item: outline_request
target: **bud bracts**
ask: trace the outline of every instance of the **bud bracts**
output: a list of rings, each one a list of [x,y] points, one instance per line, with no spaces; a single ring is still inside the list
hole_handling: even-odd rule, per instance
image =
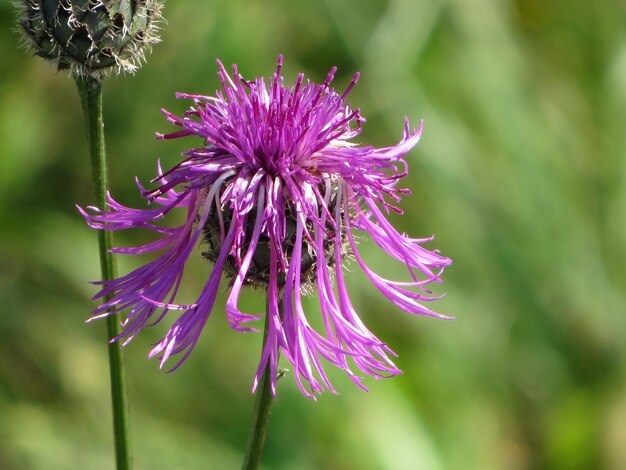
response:
[[[158,0],[19,0],[18,5],[22,11],[20,25],[25,34],[27,43],[37,55],[52,61],[57,65],[59,70],[69,69],[73,75],[101,77],[113,70],[129,72],[134,72],[144,58],[145,52],[154,43],[160,41],[157,34],[162,5]]]

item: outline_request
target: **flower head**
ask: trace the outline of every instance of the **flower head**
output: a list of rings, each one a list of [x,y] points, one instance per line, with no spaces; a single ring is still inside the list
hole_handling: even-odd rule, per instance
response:
[[[179,131],[157,137],[165,140],[199,135],[204,144],[183,154],[184,160],[164,173],[159,166],[156,188],[149,191],[140,186],[145,199],[157,206],[151,209],[131,209],[109,198],[107,211],[92,207],[82,212],[92,228],[114,230],[142,227],[158,233],[162,237],[142,247],[114,249],[116,253],[137,254],[160,251],[160,257],[116,280],[100,282],[102,289],[96,296],[110,299],[94,311],[96,318],[128,310],[119,339],[127,343],[145,327],[159,323],[170,310],[182,312],[149,356],[161,356],[161,365],[177,355],[176,369],[191,353],[213,308],[223,272],[232,278],[226,309],[229,326],[238,331],[256,331],[249,323],[262,318],[264,313],[245,313],[238,307],[239,294],[245,285],[259,286],[267,290],[267,339],[252,389],[269,363],[273,388],[276,380],[279,351],[292,363],[298,386],[308,396],[333,388],[323,368],[322,359],[344,370],[359,387],[366,388],[353,368],[377,378],[393,376],[401,372],[388,357],[394,353],[366,327],[350,301],[342,268],[350,257],[387,299],[409,313],[447,318],[419,303],[436,299],[425,285],[440,281],[440,273],[451,260],[420,246],[432,238],[414,239],[396,231],[385,216],[408,191],[396,185],[406,173],[405,154],[419,141],[421,129],[411,131],[407,120],[401,142],[388,148],[359,147],[350,141],[361,132],[362,116],[346,104],[346,97],[358,79],[358,73],[342,95],[331,88],[335,67],[321,85],[308,82],[301,73],[292,85],[286,86],[281,75],[282,56],[276,70],[268,84],[261,77],[247,82],[234,67],[230,76],[218,60],[222,88],[214,97],[179,93],[178,97],[194,101],[183,117],[162,111]],[[195,303],[186,306],[174,303],[186,263],[198,243],[208,248],[203,255],[214,263],[214,269]],[[408,281],[391,281],[375,273],[361,257],[354,232],[363,232],[406,269]],[[303,291],[317,289],[324,328],[317,332],[308,321],[302,302]],[[178,227],[163,227],[159,221],[175,209],[186,210],[186,221]]]
[[[16,3],[21,11],[19,22],[27,45],[38,55],[55,63],[59,70],[69,69],[72,75],[101,77],[115,69],[119,71],[134,72],[144,58],[145,52],[154,43],[159,41],[157,34],[161,14],[162,4],[159,0],[17,0]]]

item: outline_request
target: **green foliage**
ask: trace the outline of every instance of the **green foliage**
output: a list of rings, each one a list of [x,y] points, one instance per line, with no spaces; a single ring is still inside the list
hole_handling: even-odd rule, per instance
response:
[[[423,140],[409,157],[410,173],[406,183],[413,191],[403,204],[406,214],[394,222],[414,236],[438,235],[433,244],[455,260],[440,290],[448,293],[435,307],[458,318],[452,322],[410,317],[392,308],[354,268],[350,281],[355,303],[368,325],[396,351],[405,374],[391,381],[369,381],[370,393],[362,393],[338,373],[332,374],[341,396],[324,395],[315,403],[302,397],[290,376],[280,381],[264,462],[271,469],[427,469],[626,468],[626,371],[625,365],[626,257],[626,14],[621,2],[477,0],[271,1],[263,2],[187,0],[166,3],[163,40],[136,76],[112,78],[105,85],[105,115],[113,194],[124,203],[140,204],[133,177],[146,182],[154,175],[156,157],[167,166],[177,163],[182,142],[154,142],[154,132],[171,130],[158,110],[163,107],[180,114],[187,104],[174,99],[174,91],[208,94],[219,87],[213,59],[237,63],[244,76],[269,75],[280,52],[285,54],[285,76],[293,79],[300,70],[319,81],[333,64],[339,66],[338,87],[346,86],[355,70],[363,75],[350,100],[368,118],[360,142],[385,146],[399,140],[404,117],[426,120]],[[95,289],[86,282],[99,276],[96,239],[72,206],[91,203],[91,176],[79,102],[72,80],[18,49],[19,36],[10,32],[15,12],[2,2],[0,20],[0,362],[0,469],[111,468],[113,462],[104,323],[85,324]],[[224,293],[193,356],[174,374],[166,375],[144,357],[171,319],[126,347],[137,469],[238,468],[244,448],[252,405],[250,389],[262,336],[231,332],[223,316]],[[193,299],[211,270],[198,251],[182,294]],[[390,274],[396,268],[372,246],[368,253],[372,265]],[[147,240],[138,232],[117,235],[117,244],[128,245]],[[247,307],[260,312],[265,306],[259,292],[246,295]],[[120,258],[121,273],[140,261]],[[308,305],[311,318],[317,314],[314,297]]]

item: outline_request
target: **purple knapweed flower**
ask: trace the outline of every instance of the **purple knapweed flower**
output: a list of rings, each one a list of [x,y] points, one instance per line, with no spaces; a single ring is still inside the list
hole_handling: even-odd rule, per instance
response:
[[[160,355],[162,365],[171,357],[179,355],[174,370],[190,355],[214,306],[223,272],[232,277],[225,311],[231,328],[240,331],[258,331],[247,324],[264,316],[240,311],[237,298],[245,284],[264,288],[267,293],[267,338],[254,382],[254,391],[268,362],[274,394],[280,350],[292,365],[299,389],[310,398],[326,388],[334,392],[322,365],[322,358],[345,371],[359,387],[366,389],[352,367],[376,378],[391,377],[401,372],[388,357],[395,353],[369,331],[355,311],[347,291],[343,266],[351,257],[370,280],[394,304],[409,313],[443,317],[418,302],[437,299],[425,286],[433,281],[441,282],[440,273],[452,261],[420,246],[433,238],[413,239],[394,230],[386,215],[408,190],[395,187],[408,170],[403,157],[419,140],[422,128],[411,131],[407,120],[402,140],[395,146],[385,148],[359,147],[350,140],[360,134],[363,117],[346,103],[346,97],[359,78],[357,73],[343,95],[330,88],[336,68],[332,68],[322,85],[309,83],[301,73],[291,86],[285,86],[281,73],[282,55],[268,85],[262,77],[248,82],[234,69],[231,77],[218,60],[222,90],[212,97],[179,93],[176,97],[191,99],[193,104],[182,117],[163,111],[169,121],[181,130],[157,137],[165,140],[198,135],[204,144],[183,154],[184,160],[164,173],[159,165],[156,189],[149,191],[139,185],[144,197],[158,207],[150,209],[127,208],[109,197],[107,211],[92,207],[81,211],[92,228],[117,231],[141,226],[162,235],[155,241],[136,248],[115,248],[113,252],[133,255],[162,251],[160,257],[116,280],[99,282],[103,287],[96,297],[109,299],[93,313],[97,318],[129,310],[118,339],[125,345],[144,328],[159,323],[170,310],[182,311],[162,340],[150,352],[149,357]],[[174,303],[187,260],[200,242],[208,248],[203,255],[214,263],[214,269],[195,303],[186,306]],[[409,281],[391,281],[375,273],[364,261],[358,249],[354,231],[366,232],[378,246],[405,266]],[[324,330],[318,332],[308,323],[301,296],[312,288],[317,288]],[[185,209],[186,221],[178,227],[164,227],[158,224],[173,209]]]

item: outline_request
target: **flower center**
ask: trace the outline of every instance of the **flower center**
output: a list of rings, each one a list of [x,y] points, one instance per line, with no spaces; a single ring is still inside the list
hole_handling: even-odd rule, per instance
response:
[[[221,210],[221,215],[213,205],[203,229],[204,239],[208,245],[209,249],[201,254],[207,259],[215,263],[218,258],[221,248],[221,223],[227,232],[232,220],[232,210],[229,206]],[[245,284],[257,287],[268,287],[270,283],[270,239],[266,234],[261,233],[258,242],[245,278]],[[310,241],[303,237],[301,245],[300,274],[303,285],[315,282],[317,258],[318,254]],[[282,249],[288,262],[290,262],[297,239],[297,219],[292,208],[288,206],[285,213],[286,225],[286,234],[282,245]],[[333,228],[329,222],[327,229],[330,233],[323,242],[325,263],[329,265],[334,262],[334,245]],[[243,246],[243,254],[247,252],[256,221],[256,211],[251,211],[248,215],[245,230],[245,240]],[[225,263],[225,270],[229,276],[234,278],[241,268],[235,256],[229,254]],[[277,275],[277,281],[278,287],[285,287],[287,271],[279,268]],[[336,204],[334,196],[328,206],[332,214]],[[312,235],[315,230],[310,220],[307,224],[307,229]]]

